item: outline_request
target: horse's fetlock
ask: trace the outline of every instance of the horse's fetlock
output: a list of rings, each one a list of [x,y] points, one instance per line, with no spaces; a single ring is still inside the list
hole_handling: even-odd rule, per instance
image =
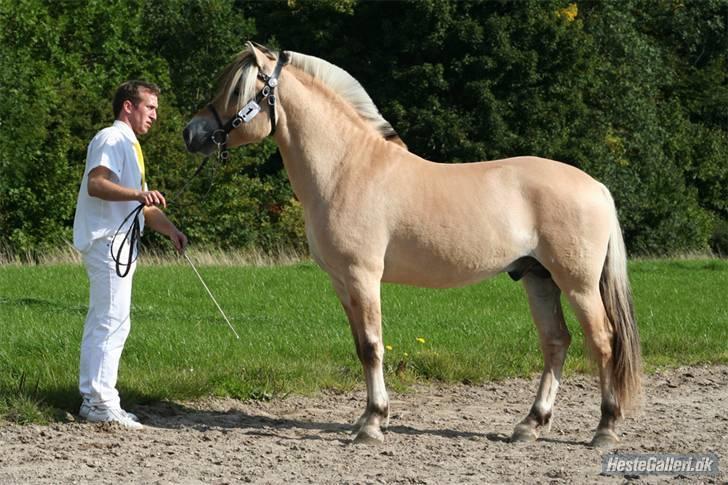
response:
[[[552,410],[543,410],[538,406],[534,405],[529,413],[528,418],[534,422],[538,426],[544,426],[549,425],[552,417]]]
[[[621,410],[616,400],[611,397],[609,397],[602,400],[601,407],[601,417],[598,429],[614,429],[617,421],[621,416]]]
[[[376,415],[383,419],[387,419],[389,415],[389,407],[388,403],[369,403],[367,407],[367,413],[371,415]]]

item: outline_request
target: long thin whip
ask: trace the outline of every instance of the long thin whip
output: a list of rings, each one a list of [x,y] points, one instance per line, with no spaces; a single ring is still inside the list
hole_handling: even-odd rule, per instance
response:
[[[182,253],[192,268],[202,284],[213,301],[222,315],[228,325],[239,341],[240,338],[237,333],[225,314],[210,290],[204,281],[196,268],[186,253]]]

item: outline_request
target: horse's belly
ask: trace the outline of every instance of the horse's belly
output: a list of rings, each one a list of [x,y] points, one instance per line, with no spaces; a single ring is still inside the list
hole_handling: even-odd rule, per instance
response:
[[[504,254],[464,255],[453,257],[455,255],[419,254],[415,251],[405,254],[397,254],[397,251],[389,251],[385,257],[385,266],[382,280],[387,282],[434,288],[441,288],[456,287],[476,283],[502,272],[512,261],[514,256]]]
[[[394,283],[429,288],[451,288],[470,285],[494,276],[500,272],[496,270],[471,272],[450,272],[445,275],[438,274],[428,270],[419,271],[415,270],[399,271],[396,269],[385,269],[384,275],[381,281],[389,283]]]

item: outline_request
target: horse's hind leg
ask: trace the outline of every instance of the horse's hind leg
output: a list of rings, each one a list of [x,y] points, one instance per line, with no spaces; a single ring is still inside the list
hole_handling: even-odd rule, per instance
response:
[[[585,341],[594,360],[598,366],[602,398],[601,407],[601,419],[591,445],[598,447],[612,446],[619,441],[615,431],[616,420],[621,416],[621,410],[614,391],[613,358],[613,332],[606,314],[598,287],[594,287],[591,291],[575,291],[569,292],[568,297],[576,316],[584,330]]]
[[[529,273],[523,279],[523,283],[526,290],[533,319],[537,327],[542,351],[544,358],[544,369],[535,401],[528,415],[516,426],[511,441],[532,441],[538,438],[541,429],[550,430],[553,407],[556,395],[560,383],[562,369],[570,342],[570,336],[564,320],[560,299],[560,290],[551,278],[539,276]]]
[[[358,356],[364,368],[367,390],[367,405],[364,413],[357,422],[358,431],[354,441],[358,443],[376,443],[384,441],[381,429],[388,425],[389,413],[389,401],[384,381],[383,370],[383,362],[384,350],[381,327],[380,278],[363,271],[352,274],[338,285],[334,284],[348,316]]]

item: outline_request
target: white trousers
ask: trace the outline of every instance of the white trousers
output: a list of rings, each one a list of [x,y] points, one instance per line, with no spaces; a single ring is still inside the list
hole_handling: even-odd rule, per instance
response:
[[[85,322],[81,346],[80,361],[79,390],[85,401],[94,406],[113,408],[120,408],[120,400],[116,387],[119,364],[124,345],[131,327],[130,314],[133,275],[136,267],[136,261],[125,278],[118,277],[115,270],[115,264],[110,255],[111,238],[104,238],[95,240],[90,249],[83,256],[90,286],[89,309]]]

